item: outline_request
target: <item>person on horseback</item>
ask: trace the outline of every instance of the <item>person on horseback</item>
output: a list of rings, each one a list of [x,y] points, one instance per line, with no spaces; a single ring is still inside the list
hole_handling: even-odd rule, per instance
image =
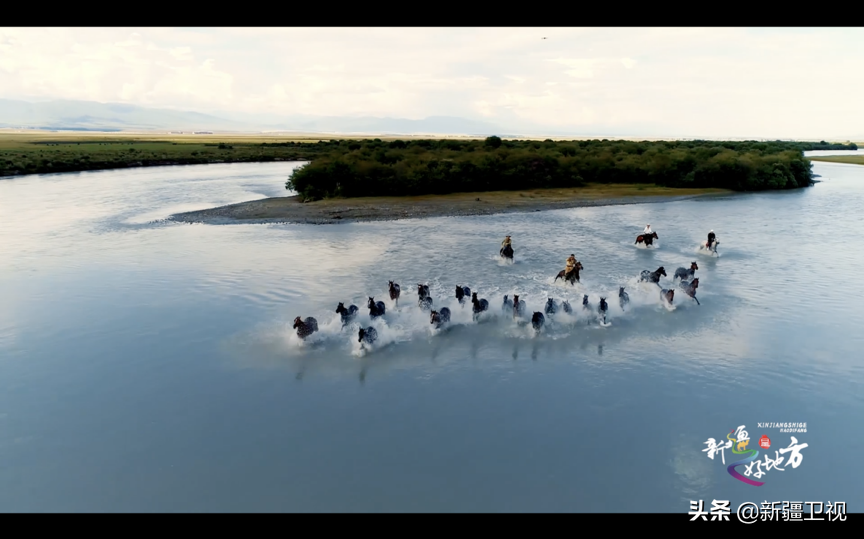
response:
[[[502,256],[503,256],[505,249],[509,246],[512,250],[511,237],[511,236],[507,235],[501,244],[501,248],[499,252]]]
[[[712,248],[712,246],[716,239],[716,236],[713,230],[711,230],[708,235],[707,247],[710,251]]]
[[[646,224],[645,228],[643,231],[643,235],[649,235],[653,234],[653,232],[650,227],[650,224]]]
[[[571,274],[574,270],[576,266],[577,262],[574,254],[572,254],[566,259],[565,278]]]

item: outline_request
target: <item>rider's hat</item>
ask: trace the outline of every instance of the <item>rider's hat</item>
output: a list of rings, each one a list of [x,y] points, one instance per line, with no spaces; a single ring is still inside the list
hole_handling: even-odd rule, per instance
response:
[[[710,229],[710,233],[713,233],[715,231],[711,230]]]

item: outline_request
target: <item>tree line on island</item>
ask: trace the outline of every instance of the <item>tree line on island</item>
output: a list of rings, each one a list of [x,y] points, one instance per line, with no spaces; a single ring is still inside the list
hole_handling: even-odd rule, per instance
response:
[[[856,150],[856,144],[842,144],[776,141],[769,142],[665,141],[647,142],[600,140],[572,141],[543,141],[505,140],[493,135],[484,140],[424,140],[384,142],[378,139],[367,141],[329,141],[330,150],[320,154],[309,163],[295,170],[286,183],[286,189],[293,190],[305,201],[339,197],[397,196],[576,187],[591,183],[653,184],[672,188],[721,188],[739,191],[792,189],[813,185],[812,165],[802,152],[812,150]]]
[[[221,142],[117,139],[46,140],[32,141],[12,137],[0,139],[0,176],[188,164],[284,161],[312,161],[294,172],[285,187],[298,192],[306,200],[334,197],[437,194],[497,190],[520,190],[544,187],[576,187],[588,183],[639,183],[673,187],[718,187],[739,190],[785,189],[811,185],[810,163],[801,152],[811,150],[857,150],[855,143],[847,144],[781,141],[765,142],[664,141],[644,142],[599,140],[581,141],[558,141],[504,140],[495,136],[482,140],[350,140],[267,142]]]

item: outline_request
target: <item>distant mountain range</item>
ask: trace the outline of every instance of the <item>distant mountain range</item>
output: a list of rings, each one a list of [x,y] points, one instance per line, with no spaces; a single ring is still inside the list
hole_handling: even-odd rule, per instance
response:
[[[102,131],[148,130],[196,131],[211,130],[241,132],[280,131],[386,135],[411,134],[455,134],[487,136],[491,135],[508,136],[500,127],[489,123],[456,117],[438,116],[418,120],[366,117],[321,117],[305,115],[276,116],[278,115],[225,113],[219,116],[194,112],[141,107],[126,104],[63,100],[40,102],[0,99],[0,128],[32,128],[52,130]]]
[[[457,117],[435,116],[419,120],[370,117],[337,117],[302,115],[248,114],[222,111],[213,114],[136,106],[127,104],[64,100],[33,102],[21,100],[0,99],[0,128],[22,128],[66,131],[158,131],[275,132],[375,135],[383,136],[404,135],[454,135],[485,136],[496,135],[508,138],[528,137],[667,138],[670,130],[657,125],[633,124],[626,129],[614,128],[604,125],[585,126],[571,130],[551,129],[522,122],[517,126],[504,127],[487,122]],[[835,137],[830,140],[864,140],[864,136],[854,137]],[[716,138],[679,135],[671,138]],[[667,137],[656,134],[667,130]],[[740,136],[725,140],[744,140]]]

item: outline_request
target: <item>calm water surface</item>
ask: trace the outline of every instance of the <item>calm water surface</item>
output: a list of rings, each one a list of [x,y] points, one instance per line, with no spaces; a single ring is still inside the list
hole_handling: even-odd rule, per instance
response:
[[[688,512],[690,499],[745,501],[845,501],[850,512],[864,509],[862,358],[864,316],[860,234],[864,227],[864,166],[815,163],[822,182],[809,189],[674,202],[503,215],[336,225],[190,225],[163,221],[172,213],[285,194],[284,183],[294,163],[174,167],[21,177],[0,180],[0,500],[1,511],[291,511]],[[794,436],[806,446],[800,466],[765,472],[760,488],[737,480],[703,451],[709,438],[719,439],[744,424],[754,449],[763,434],[771,439],[770,458]],[[502,296],[516,293],[538,312],[549,296],[570,301],[575,315],[554,315],[539,336],[501,313]],[[700,306],[679,291],[670,310],[660,303],[658,286],[635,282],[640,271],[665,266],[664,289],[670,287],[673,271],[695,260]],[[360,324],[378,327],[379,345],[365,352],[358,347],[356,325],[343,331],[334,307],[340,302],[361,306]],[[437,335],[416,303],[416,284],[429,283],[435,306],[453,309],[453,326]],[[477,323],[453,298],[455,285],[469,286],[492,305]],[[574,288],[551,282],[572,251],[583,264],[582,284]],[[318,318],[320,331],[302,344],[290,328],[295,316]],[[601,295],[609,298],[608,328],[580,309],[584,293],[595,307]],[[632,243],[647,222],[659,233],[658,249],[639,249]],[[496,257],[501,240],[512,234],[517,263],[501,265]],[[757,426],[763,422],[807,422],[807,432],[791,434]],[[364,307],[369,295],[387,303],[387,315],[372,324]],[[711,228],[720,241],[718,258],[695,252]],[[401,283],[402,297],[396,309],[386,293],[389,279]],[[625,286],[632,302],[625,312],[618,305],[617,286]],[[725,450],[726,465],[740,458]]]

